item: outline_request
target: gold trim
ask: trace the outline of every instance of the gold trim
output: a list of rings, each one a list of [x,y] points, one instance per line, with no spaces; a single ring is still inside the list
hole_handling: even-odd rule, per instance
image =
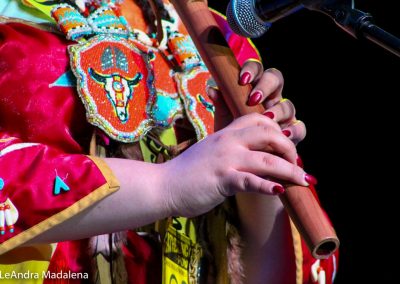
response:
[[[111,170],[103,160],[93,157],[89,157],[96,165],[106,179],[106,183],[98,188],[69,207],[58,213],[37,224],[0,245],[0,255],[23,244],[47,230],[65,221],[71,217],[86,209],[93,204],[119,189],[119,182],[113,174]]]
[[[105,161],[101,158],[93,156],[87,156],[88,158],[92,160],[99,169],[106,180],[110,188],[117,188],[117,190],[120,186],[120,184],[118,180],[113,173]],[[113,193],[115,191],[114,189]]]
[[[0,143],[3,143],[11,141],[17,139],[16,137],[7,137],[9,138],[0,139]],[[1,22],[1,15],[0,17],[0,24]]]
[[[302,284],[303,282],[303,256],[301,238],[299,233],[292,220],[290,220],[290,224],[291,228],[293,243],[295,257],[296,269],[296,284]]]
[[[254,62],[260,64],[263,69],[263,64],[261,60],[259,59],[254,58],[250,58],[246,60],[243,65],[247,63],[248,62]]]
[[[4,254],[0,255],[0,265],[14,265],[22,262],[29,261],[50,261],[51,258],[58,244],[36,244],[28,247],[21,246],[13,249]]]

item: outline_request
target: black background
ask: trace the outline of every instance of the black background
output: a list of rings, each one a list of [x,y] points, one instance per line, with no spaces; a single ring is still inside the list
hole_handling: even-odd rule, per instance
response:
[[[399,135],[398,116],[400,110],[398,102],[400,77],[400,58],[370,43],[356,40],[336,26],[330,18],[318,13],[304,10],[276,22],[266,35],[254,41],[263,56],[265,66],[278,68],[283,72],[285,79],[284,96],[290,98],[296,105],[298,118],[306,123],[308,131],[307,138],[297,147],[304,160],[306,170],[316,176],[319,180],[318,191],[324,207],[330,216],[341,241],[340,262],[336,283],[393,283],[399,278],[400,268],[398,239],[399,220],[398,185],[400,174],[399,160],[400,156],[399,143],[395,137]],[[376,25],[400,37],[400,19],[394,1],[385,0],[375,1],[356,1],[356,8],[373,14]],[[228,1],[209,1],[210,6],[224,12]]]

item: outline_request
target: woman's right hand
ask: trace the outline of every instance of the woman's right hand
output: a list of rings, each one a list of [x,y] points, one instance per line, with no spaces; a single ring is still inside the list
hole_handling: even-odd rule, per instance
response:
[[[295,146],[291,140],[283,134],[277,123],[261,114],[250,114],[237,119],[223,129],[211,135],[194,145],[176,158],[163,164],[164,183],[163,198],[172,215],[176,215],[189,217],[198,215],[210,210],[223,201],[226,197],[241,192],[248,192],[274,195],[285,192],[281,181],[307,186],[306,175],[302,168],[296,165],[296,159],[297,155]]]

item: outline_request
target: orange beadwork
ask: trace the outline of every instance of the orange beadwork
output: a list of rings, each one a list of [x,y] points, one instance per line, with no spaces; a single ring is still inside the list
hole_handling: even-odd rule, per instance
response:
[[[61,4],[57,6],[52,10],[52,16],[58,24],[58,26],[63,33],[66,34],[67,38],[74,40],[83,36],[88,35],[92,33],[92,28],[88,24],[86,18],[81,15],[76,9],[69,5],[65,4]]]
[[[70,46],[69,51],[71,55],[72,69],[78,80],[78,91],[85,105],[89,122],[104,130],[111,138],[125,142],[132,142],[137,140],[153,127],[155,123],[147,116],[147,110],[152,104],[155,98],[149,55],[141,50],[131,41],[121,40],[121,38],[109,36],[98,36],[90,39],[87,43]]]
[[[172,53],[176,61],[181,68],[185,70],[193,67],[197,65],[201,62],[197,51],[193,43],[188,36],[176,32],[169,34],[168,47]]]

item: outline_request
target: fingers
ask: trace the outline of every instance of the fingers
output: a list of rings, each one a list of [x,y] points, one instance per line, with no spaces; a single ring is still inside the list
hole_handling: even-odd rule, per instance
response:
[[[282,133],[290,139],[296,145],[304,139],[306,135],[306,128],[305,124],[301,121],[299,120],[297,120],[295,121],[282,130]]]
[[[301,185],[306,186],[309,184],[306,180],[306,174],[302,168],[279,157],[278,156],[263,152],[252,151],[240,157],[240,163],[246,166],[239,168],[238,166],[237,170],[241,172],[248,172],[260,177],[273,177],[273,180],[278,180]]]
[[[281,72],[275,68],[271,68],[264,71],[261,77],[256,84],[253,89],[249,96],[247,103],[249,106],[253,106],[265,101],[265,107],[269,108],[279,102],[282,97],[282,91],[284,83],[284,80]]]
[[[252,113],[238,118],[233,121],[228,127],[228,129],[238,129],[256,126],[272,127],[278,131],[280,131],[280,128],[278,124],[272,120],[261,114],[256,113]]]
[[[239,77],[239,82],[241,85],[245,85],[253,82],[258,80],[262,75],[263,71],[263,66],[261,62],[254,59],[250,59],[243,64]]]
[[[267,194],[272,195],[276,195],[284,193],[284,189],[282,185],[276,182],[261,178],[253,174],[234,170],[230,170],[229,177],[226,186],[224,186],[222,190],[227,190],[220,193],[224,196],[230,196],[238,192],[250,192]]]
[[[215,134],[214,137],[217,140],[221,140],[225,136],[230,135],[233,130],[235,140],[249,149],[258,151],[259,150],[265,151],[277,154],[292,163],[296,163],[296,155],[297,157],[295,146],[291,140],[291,138],[288,138],[287,133],[282,131],[280,127],[277,123],[263,115],[255,113],[246,115],[236,119],[222,131]],[[305,133],[302,129],[302,123],[297,126],[291,126],[287,129],[292,137],[299,141],[304,138]]]
[[[268,109],[267,110],[264,114],[266,116],[272,119],[281,125],[285,123],[289,124],[289,123],[295,119],[296,110],[293,104],[290,100],[286,99],[281,99],[278,103]]]
[[[293,104],[290,100],[286,99],[282,99],[281,101],[267,110],[264,115],[275,121],[279,124],[282,129],[282,133],[290,139],[296,145],[304,139],[306,135],[306,127],[304,123],[300,120],[296,120],[295,116],[296,112],[295,108]]]
[[[268,126],[263,125],[261,126],[255,126],[247,128],[241,129],[235,132],[236,136],[240,143],[250,150],[255,151],[262,151],[275,154],[292,163],[296,163],[297,154],[295,146],[291,140],[287,137],[279,130]]]

